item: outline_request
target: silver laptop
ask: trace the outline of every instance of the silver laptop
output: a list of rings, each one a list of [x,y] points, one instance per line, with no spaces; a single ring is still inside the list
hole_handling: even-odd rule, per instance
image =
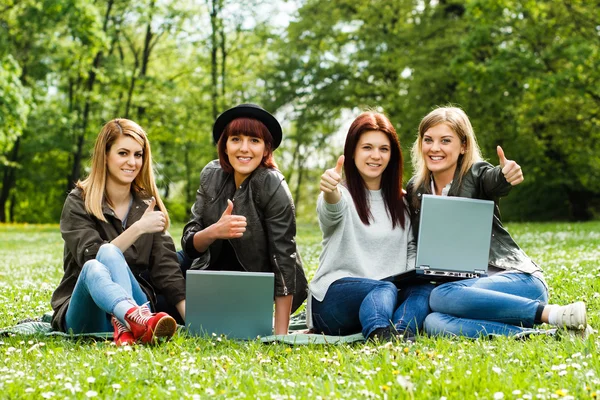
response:
[[[494,201],[457,197],[445,196],[423,195],[421,211],[419,232],[417,240],[417,251],[415,269],[386,279],[399,283],[406,283],[415,279],[424,279],[432,281],[443,281],[472,278],[487,276],[494,206]]]
[[[274,273],[267,273],[220,271],[188,270],[186,281],[186,323],[189,333],[199,336],[222,335],[235,339],[254,339],[259,336],[263,337],[273,334]]]

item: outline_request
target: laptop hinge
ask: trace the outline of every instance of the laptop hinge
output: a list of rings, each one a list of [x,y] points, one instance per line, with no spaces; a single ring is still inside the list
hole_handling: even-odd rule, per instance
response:
[[[479,274],[484,274],[485,276],[486,272],[485,270],[476,270],[478,269],[474,270],[474,273]]]

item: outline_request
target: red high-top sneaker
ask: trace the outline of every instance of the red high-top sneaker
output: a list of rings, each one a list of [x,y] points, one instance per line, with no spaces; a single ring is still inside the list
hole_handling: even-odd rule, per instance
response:
[[[114,328],[114,332],[113,335],[114,341],[117,346],[130,345],[135,344],[135,339],[131,331],[115,317],[113,315],[111,322]]]
[[[128,310],[125,316],[127,326],[136,340],[141,340],[142,343],[154,343],[158,337],[163,337],[169,338],[173,336],[176,330],[177,326],[176,320],[166,313],[160,312],[155,314],[151,312],[147,305],[133,307]]]

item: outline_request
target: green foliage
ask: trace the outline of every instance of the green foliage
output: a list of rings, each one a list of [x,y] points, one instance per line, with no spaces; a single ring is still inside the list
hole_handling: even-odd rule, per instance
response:
[[[420,337],[415,343],[306,346],[265,345],[255,341],[237,342],[218,337],[196,338],[180,335],[164,345],[116,348],[111,342],[77,341],[53,337],[0,337],[0,350],[3,362],[0,387],[5,398],[131,398],[143,393],[148,398],[315,398],[423,398],[474,399],[526,398],[546,399],[561,398],[594,399],[600,392],[599,335],[594,335],[585,340],[567,337],[558,338],[541,336],[521,341],[506,338],[470,340]],[[62,275],[62,242],[57,225],[0,225],[0,288],[0,327],[10,326],[23,319],[40,316],[49,309],[49,300]],[[577,300],[586,300],[591,324],[597,328],[600,323],[600,296],[598,292],[599,222],[572,224],[513,224],[508,228],[520,244],[543,268],[551,289],[551,301],[561,304]],[[312,278],[318,263],[320,232],[314,224],[300,223],[298,241],[308,276]],[[171,230],[177,244],[181,226],[175,226]]]
[[[6,165],[10,162],[2,155],[10,149],[13,142],[22,134],[23,129],[26,125],[28,116],[30,109],[30,91],[22,85],[20,79],[21,69],[16,61],[11,55],[4,55],[4,58],[0,52],[0,165]]]
[[[499,145],[524,168],[525,182],[503,201],[504,217],[512,220],[590,219],[600,212],[600,69],[599,0],[544,1],[520,0],[419,1],[415,0],[307,0],[300,3],[287,27],[277,27],[268,11],[284,3],[276,1],[211,0],[198,4],[188,1],[5,0],[0,6],[0,161],[3,166],[0,206],[12,219],[54,222],[69,184],[86,175],[87,159],[97,133],[106,121],[116,117],[132,118],[148,131],[152,142],[159,186],[177,218],[185,220],[196,191],[201,168],[217,156],[210,135],[215,114],[242,102],[257,102],[276,114],[283,124],[286,139],[274,155],[291,188],[300,216],[313,219],[318,177],[342,151],[344,130],[358,113],[369,108],[385,112],[396,126],[405,155],[405,181],[412,175],[409,153],[420,119],[435,106],[453,104],[463,107],[471,119],[484,154],[490,162],[497,163],[495,147]],[[46,193],[45,212],[35,214],[26,208],[38,201]]]

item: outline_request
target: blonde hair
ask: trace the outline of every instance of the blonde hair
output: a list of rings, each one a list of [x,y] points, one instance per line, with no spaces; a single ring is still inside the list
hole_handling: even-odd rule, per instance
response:
[[[91,170],[89,175],[86,179],[77,182],[76,186],[81,189],[87,212],[100,220],[107,222],[102,211],[102,206],[104,199],[112,206],[106,192],[107,169],[107,155],[115,141],[122,136],[129,136],[142,146],[143,151],[142,160],[142,167],[132,184],[132,189],[137,193],[145,197],[153,196],[159,209],[165,214],[166,220],[165,231],[170,226],[170,220],[166,208],[163,203],[157,188],[152,167],[152,160],[150,144],[145,131],[136,123],[130,120],[117,118],[105,124],[98,135],[91,160]]]
[[[412,147],[411,156],[415,176],[414,183],[414,187],[418,187],[430,181],[431,174],[426,165],[422,150],[423,136],[429,129],[443,123],[456,133],[464,148],[464,154],[459,156],[458,163],[460,166],[459,184],[463,177],[475,162],[483,160],[472,126],[468,117],[464,111],[457,107],[438,107],[425,116],[420,123],[418,130],[418,135]]]

